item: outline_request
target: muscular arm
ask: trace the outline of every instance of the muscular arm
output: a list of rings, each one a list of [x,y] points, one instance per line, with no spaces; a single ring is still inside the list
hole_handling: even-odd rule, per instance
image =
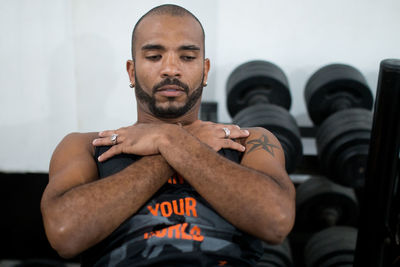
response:
[[[174,172],[162,156],[158,155],[145,157],[117,173],[104,179],[98,180],[96,163],[93,158],[93,151],[92,140],[97,137],[97,133],[90,134],[72,134],[67,136],[56,149],[51,159],[49,174],[49,183],[44,192],[41,203],[41,207],[46,233],[52,246],[64,257],[72,257],[102,240],[114,230],[125,220],[139,209],[167,180]]]
[[[294,222],[295,204],[294,206],[295,192],[294,187],[284,168],[284,154],[278,141],[271,133],[261,128],[252,130],[246,142],[246,152],[240,165],[224,158],[214,152],[185,131],[168,131],[169,133],[160,145],[160,152],[167,162],[185,178],[219,213],[234,225],[241,229],[270,243],[278,243],[282,241],[292,228]]]
[[[49,174],[49,181],[42,198],[41,206],[46,234],[52,246],[64,257],[71,257],[83,251],[97,243],[106,237],[124,221],[138,210],[168,179],[174,171],[163,157],[157,153],[151,153],[119,172],[104,179],[98,180],[97,167],[93,157],[94,151],[92,143],[98,137],[98,133],[78,134],[67,135],[55,150],[51,160]],[[217,150],[222,146],[240,150],[242,146],[234,142],[221,142],[210,129],[218,127],[210,123],[202,123],[198,122],[193,124],[192,131],[196,132],[200,139]],[[145,140],[140,142],[145,150],[151,148],[156,142],[154,134],[145,134],[140,137]],[[243,137],[249,135],[233,126],[229,126],[236,137]],[[137,127],[131,126],[126,129],[136,129]],[[109,137],[104,140],[110,141]],[[222,130],[218,129],[220,135]]]
[[[241,229],[270,243],[278,243],[282,241],[292,228],[294,222],[295,204],[294,206],[295,192],[294,187],[285,170],[284,154],[278,141],[270,132],[261,128],[253,129],[246,141],[246,152],[240,165],[233,162],[219,155],[194,135],[197,131],[189,131],[176,125],[166,124],[139,124],[135,126],[116,131],[121,137],[119,144],[113,147],[102,155],[100,161],[120,153],[130,153],[144,155],[161,154],[168,164],[183,176],[219,213],[234,225]],[[230,139],[220,139],[219,145],[223,147],[229,147]],[[108,138],[103,138],[103,142],[107,142]],[[222,127],[218,131],[222,133]]]

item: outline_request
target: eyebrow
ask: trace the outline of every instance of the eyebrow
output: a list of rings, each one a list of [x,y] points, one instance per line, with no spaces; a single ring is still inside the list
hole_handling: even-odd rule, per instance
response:
[[[182,45],[184,46],[180,46],[179,49],[180,50],[190,50],[199,51],[200,49],[201,48],[195,45]]]
[[[145,50],[165,50],[165,47],[161,45],[153,44],[149,44],[145,45],[140,49]]]
[[[142,46],[141,50],[143,51],[150,50],[165,50],[167,49],[163,46],[158,44],[147,44],[143,46]],[[200,51],[200,47],[195,45],[183,45],[179,47],[178,50],[183,50],[196,51]]]

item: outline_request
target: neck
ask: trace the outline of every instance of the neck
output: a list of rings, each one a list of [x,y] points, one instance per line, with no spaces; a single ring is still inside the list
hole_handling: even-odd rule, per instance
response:
[[[137,122],[140,123],[164,123],[175,124],[179,123],[183,125],[185,125],[190,124],[199,119],[198,118],[199,110],[200,106],[200,102],[194,106],[189,112],[180,117],[176,118],[162,118],[154,116],[151,112],[147,111],[145,111],[138,106],[137,111],[138,117]]]

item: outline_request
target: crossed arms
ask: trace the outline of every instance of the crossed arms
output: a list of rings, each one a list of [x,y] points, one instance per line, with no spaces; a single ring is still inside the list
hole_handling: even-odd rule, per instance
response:
[[[41,207],[46,233],[51,244],[62,257],[73,257],[104,239],[124,221],[135,213],[176,171],[206,199],[221,216],[240,229],[270,243],[281,243],[294,225],[294,187],[284,168],[284,154],[278,141],[270,132],[261,128],[250,129],[248,133],[233,125],[229,126],[232,138],[238,138],[239,142],[223,138],[222,125],[200,121],[196,121],[190,125],[182,127],[172,124],[137,124],[114,131],[105,131],[101,133],[71,134],[65,137],[55,150],[50,164],[49,181],[42,198]],[[104,179],[98,179],[97,168],[93,156],[95,146],[112,144],[109,137],[115,132],[119,134],[118,143],[102,155],[98,160],[103,161],[117,154],[123,153],[142,155],[141,159],[119,172]],[[224,148],[241,149],[246,149],[240,165],[219,155],[214,151]]]

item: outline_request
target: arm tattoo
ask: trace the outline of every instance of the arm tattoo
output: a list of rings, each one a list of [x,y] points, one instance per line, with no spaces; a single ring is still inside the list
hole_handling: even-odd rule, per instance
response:
[[[249,153],[255,150],[263,149],[264,150],[271,154],[273,156],[274,156],[274,152],[273,149],[275,148],[279,148],[279,146],[277,146],[271,143],[270,144],[267,136],[263,134],[259,139],[256,139],[248,141],[247,144],[253,145],[247,153]]]

